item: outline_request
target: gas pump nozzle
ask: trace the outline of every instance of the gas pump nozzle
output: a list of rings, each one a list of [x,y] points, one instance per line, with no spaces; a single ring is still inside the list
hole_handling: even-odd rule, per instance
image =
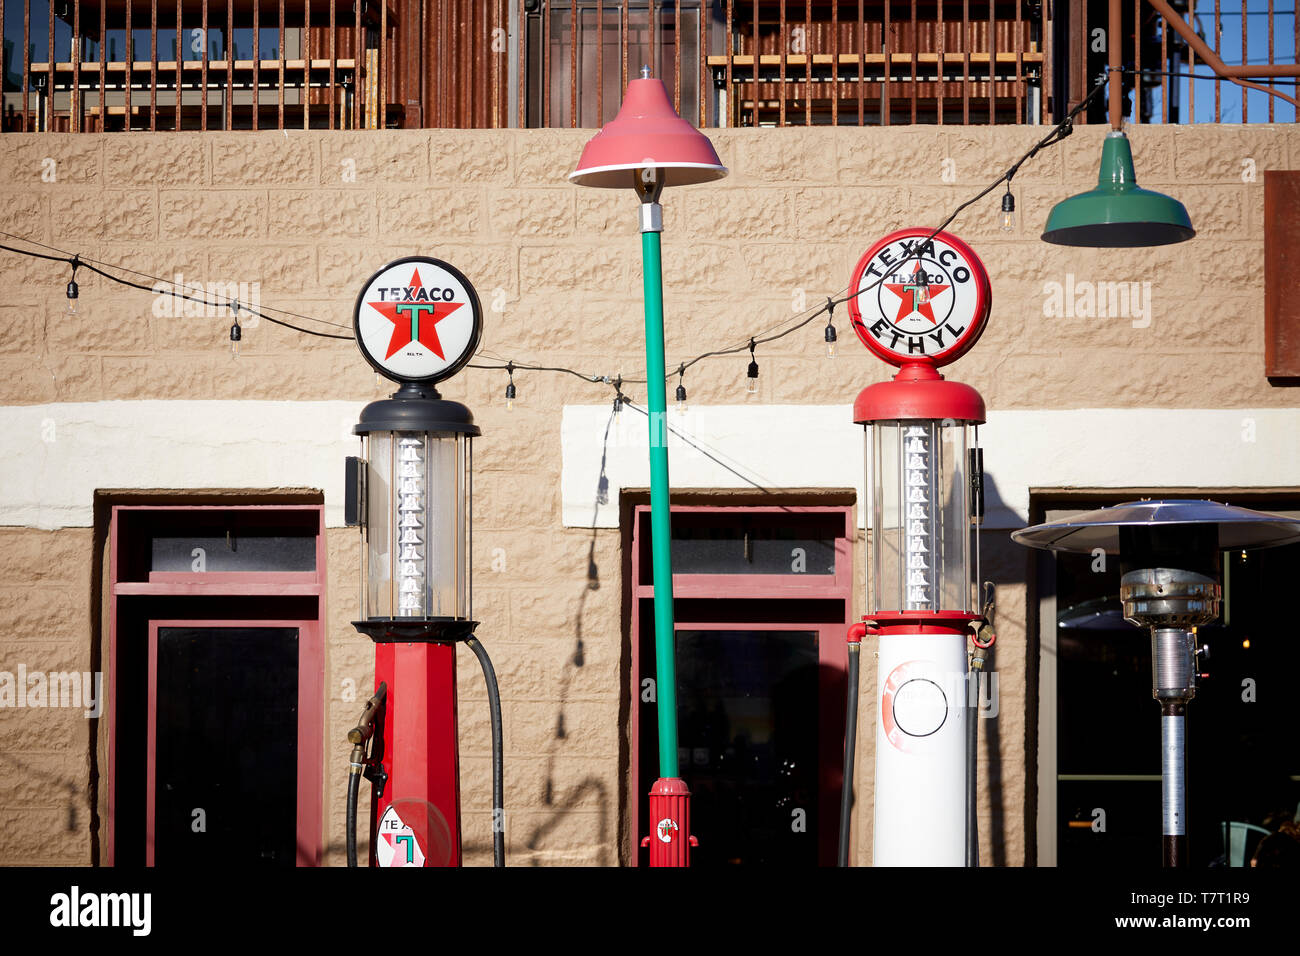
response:
[[[367,744],[374,735],[376,717],[386,699],[387,687],[386,682],[381,682],[375,693],[367,701],[357,725],[348,732],[347,739],[353,746],[350,759],[346,815],[347,866],[357,867],[356,826],[357,805],[361,778],[363,773],[370,779],[371,775],[366,752]]]
[[[364,745],[374,733],[374,720],[379,708],[386,698],[387,688],[386,682],[381,682],[375,693],[366,703],[357,725],[347,733],[347,738],[349,742],[364,749]]]

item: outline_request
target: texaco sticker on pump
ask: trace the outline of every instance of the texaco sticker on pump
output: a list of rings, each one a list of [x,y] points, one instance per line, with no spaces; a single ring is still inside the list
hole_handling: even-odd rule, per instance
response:
[[[363,356],[379,373],[398,382],[435,383],[454,375],[472,356],[480,340],[483,318],[477,294],[467,278],[452,266],[440,260],[421,256],[396,260],[383,267],[368,280],[357,298],[354,313],[354,333]]]
[[[950,709],[948,698],[940,682],[935,680],[937,664],[932,661],[912,660],[901,663],[891,671],[884,681],[881,696],[880,728],[884,737],[894,748],[905,753],[923,753],[931,749],[931,741],[948,720]]]
[[[968,350],[981,335],[991,310],[991,288],[987,272],[972,248],[956,237],[943,231],[928,239],[932,230],[913,228],[892,233],[875,243],[857,264],[850,284],[849,316],[855,331],[870,351],[891,364],[919,363],[937,366],[951,363]]]
[[[379,867],[423,867],[425,863],[425,856],[413,829],[400,818],[394,806],[390,805],[383,814],[377,826],[376,856]]]

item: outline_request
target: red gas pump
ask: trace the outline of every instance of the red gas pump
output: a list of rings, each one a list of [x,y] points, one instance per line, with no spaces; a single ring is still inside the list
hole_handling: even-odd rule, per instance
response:
[[[468,407],[441,398],[434,385],[459,371],[474,353],[481,334],[481,309],[474,288],[459,271],[439,260],[413,256],[390,263],[369,279],[357,300],[353,326],[362,354],[378,373],[401,384],[392,397],[367,404],[354,431],[362,438],[362,455],[348,466],[348,523],[361,527],[363,538],[361,601],[364,617],[353,625],[375,642],[375,694],[349,738],[354,746],[349,789],[349,822],[353,827],[360,772],[372,782],[371,864],[381,866],[458,866],[461,860],[455,645],[464,642],[483,665],[492,710],[494,863],[504,866],[504,814],[502,806],[500,704],[489,656],[474,636],[471,581],[472,501],[472,439],[480,434]]]

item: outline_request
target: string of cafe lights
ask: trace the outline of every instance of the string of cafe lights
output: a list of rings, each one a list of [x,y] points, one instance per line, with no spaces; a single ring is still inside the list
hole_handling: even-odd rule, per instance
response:
[[[317,337],[352,341],[351,326],[270,306],[255,308],[235,298],[212,297],[197,284],[190,286],[121,265],[70,252],[32,239],[0,231],[0,237],[49,250],[41,252],[0,243],[0,250],[37,259],[62,262],[72,270],[66,289],[67,314],[76,314],[80,292],[76,279],[79,268],[122,286],[198,303],[210,309],[229,309],[233,320],[229,333],[233,353],[237,355],[242,336],[241,313],[297,332]],[[834,323],[834,309],[875,288],[884,281],[884,274],[869,284],[861,285],[855,292],[845,288],[837,296],[828,296],[823,304],[750,335],[743,343],[708,351],[683,361],[665,373],[665,379],[679,378],[674,395],[679,409],[686,403],[685,372],[704,359],[749,352],[750,359],[746,371],[746,393],[756,393],[759,374],[756,347],[774,342],[808,326],[824,314],[828,317],[823,333],[828,358],[836,354],[838,332]],[[1075,118],[1089,106],[1107,84],[1108,73],[1103,73],[1091,90],[1070,112],[1013,164],[985,188],[956,207],[924,240],[916,244],[912,258],[918,258],[927,244],[967,209],[1006,183],[1001,209],[1002,229],[1011,230],[1015,209],[1011,183],[1019,168],[1043,150],[1072,134]],[[614,412],[630,403],[622,388],[627,384],[645,384],[645,380],[606,374],[593,374],[562,366],[548,366],[498,358],[482,348],[476,355],[499,359],[497,363],[471,362],[466,367],[507,372],[506,405],[512,409],[518,395],[513,373],[520,371],[568,374],[590,383],[609,385],[614,391]],[[295,319],[334,329],[347,330],[347,335],[305,326],[288,319]],[[128,276],[151,281],[149,286]]]

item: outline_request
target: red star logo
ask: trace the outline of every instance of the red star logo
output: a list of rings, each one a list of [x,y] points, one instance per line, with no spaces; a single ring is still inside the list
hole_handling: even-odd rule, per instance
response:
[[[461,307],[464,303],[446,302],[435,303],[412,298],[407,300],[372,302],[366,303],[394,324],[394,328],[385,359],[390,358],[400,349],[415,340],[441,358],[445,359],[435,325],[448,315]],[[407,289],[413,296],[423,289],[417,268],[413,274]]]
[[[932,305],[933,297],[949,289],[949,285],[931,285],[926,282],[926,277],[922,264],[918,261],[912,275],[912,280],[907,283],[883,283],[887,288],[901,299],[899,310],[894,321],[895,325],[913,312],[919,312],[933,324],[937,324]]]

